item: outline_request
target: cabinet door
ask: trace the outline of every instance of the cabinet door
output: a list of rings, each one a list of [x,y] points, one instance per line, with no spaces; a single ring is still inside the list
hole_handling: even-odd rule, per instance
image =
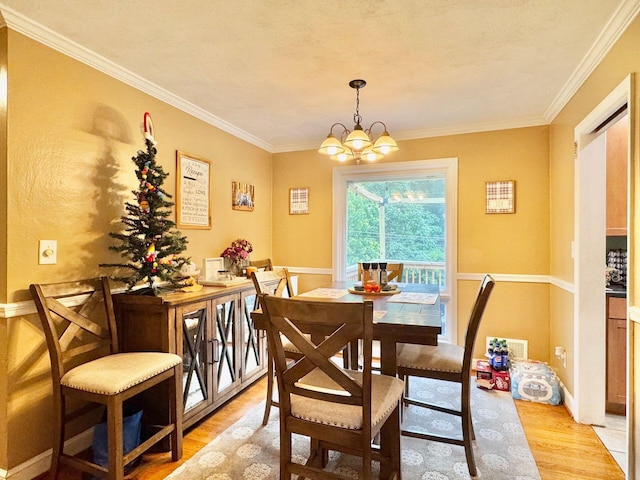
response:
[[[213,363],[213,353],[211,347],[211,314],[209,308],[209,302],[200,302],[183,306],[177,308],[177,318],[181,323],[178,327],[181,331],[181,348],[183,359],[183,401],[185,413],[191,413],[207,407],[211,403],[212,391],[212,383],[210,370]]]
[[[627,235],[627,206],[628,134],[628,116],[625,116],[606,131],[606,223],[607,235],[618,236]]]
[[[239,342],[237,328],[240,309],[240,294],[233,294],[213,299],[213,306],[215,317],[214,338],[214,354],[215,370],[214,389],[215,401],[217,402],[219,397],[234,393],[235,389],[240,380],[239,375],[239,350],[237,346]]]
[[[241,352],[242,354],[241,375],[243,383],[252,382],[266,371],[266,339],[265,332],[254,329],[253,322],[250,315],[257,305],[256,301],[257,297],[255,291],[251,291],[243,292],[241,296],[242,314],[241,328],[242,346]]]
[[[606,408],[607,412],[618,414],[625,414],[626,408],[626,298],[608,297],[607,320],[607,369]]]

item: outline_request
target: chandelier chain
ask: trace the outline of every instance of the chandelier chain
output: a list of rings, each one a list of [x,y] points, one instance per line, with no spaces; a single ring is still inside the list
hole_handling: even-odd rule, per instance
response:
[[[359,93],[360,87],[356,87],[356,110],[354,114],[354,122],[358,125],[362,122],[362,118],[359,113]]]

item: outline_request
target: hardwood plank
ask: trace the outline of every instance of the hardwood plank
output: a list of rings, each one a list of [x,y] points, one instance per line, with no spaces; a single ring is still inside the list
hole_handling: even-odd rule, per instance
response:
[[[624,480],[624,473],[598,437],[591,426],[576,423],[564,406],[555,406],[516,400],[515,404],[531,450],[543,480],[592,480]]]
[[[591,427],[575,423],[564,406],[555,406],[516,400],[516,406],[531,450],[539,469],[542,480],[624,480],[624,474]],[[185,432],[183,447],[184,452],[181,461],[171,462],[170,453],[144,454],[141,464],[126,478],[130,480],[161,480],[187,460],[239,419],[254,406],[263,401],[266,392],[266,379],[264,378]],[[82,480],[81,473],[63,467],[57,480]],[[48,474],[40,475],[36,480],[46,480]]]

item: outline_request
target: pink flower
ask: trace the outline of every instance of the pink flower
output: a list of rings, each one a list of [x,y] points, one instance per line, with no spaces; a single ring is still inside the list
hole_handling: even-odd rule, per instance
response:
[[[221,254],[222,257],[231,259],[234,263],[235,262],[249,258],[249,253],[253,250],[252,246],[250,242],[244,239],[237,239],[232,242],[230,246],[225,249]]]

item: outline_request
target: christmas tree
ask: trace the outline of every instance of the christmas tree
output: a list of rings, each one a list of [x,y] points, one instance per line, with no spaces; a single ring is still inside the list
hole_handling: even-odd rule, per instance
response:
[[[155,160],[157,151],[150,116],[145,112],[144,119],[144,127],[146,152],[139,150],[132,159],[136,166],[136,175],[139,182],[138,190],[133,190],[135,203],[125,201],[126,215],[120,218],[125,227],[122,233],[108,233],[112,237],[119,241],[119,245],[109,246],[109,249],[118,252],[130,262],[101,264],[100,267],[117,267],[122,274],[111,276],[115,280],[126,283],[129,290],[145,281],[149,286],[141,292],[158,292],[160,282],[168,282],[175,287],[179,286],[180,279],[179,272],[181,267],[190,260],[179,255],[186,249],[187,239],[174,229],[175,223],[169,219],[173,202],[166,200],[172,197],[162,189],[162,184],[168,175]],[[128,270],[130,275],[123,274]]]

